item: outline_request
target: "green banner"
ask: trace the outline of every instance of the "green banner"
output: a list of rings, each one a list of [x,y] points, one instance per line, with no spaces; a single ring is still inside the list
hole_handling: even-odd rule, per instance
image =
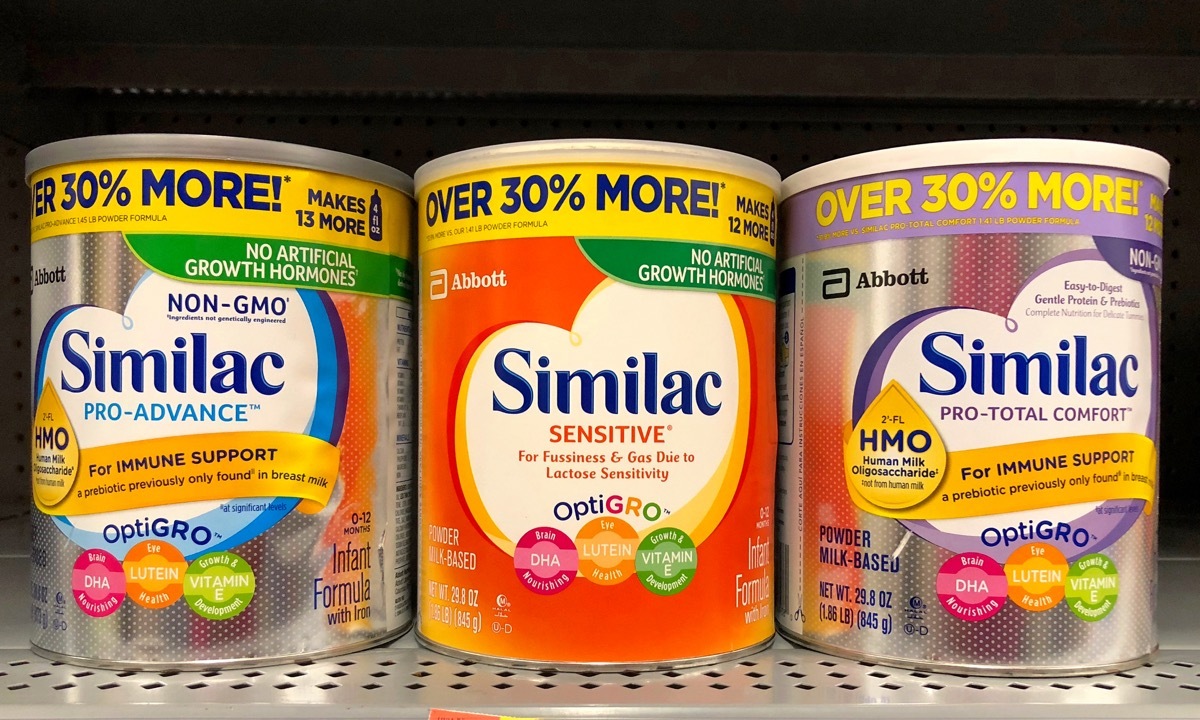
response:
[[[619,281],[645,287],[699,290],[745,295],[774,301],[776,296],[775,260],[769,255],[741,248],[715,244],[655,239],[623,238],[578,238],[577,242],[588,259],[601,271]]]
[[[368,250],[283,239],[221,235],[132,233],[125,236],[129,248],[146,265],[161,274],[182,280],[195,282],[244,284],[317,289],[412,300],[414,284],[412,263],[406,259]]]

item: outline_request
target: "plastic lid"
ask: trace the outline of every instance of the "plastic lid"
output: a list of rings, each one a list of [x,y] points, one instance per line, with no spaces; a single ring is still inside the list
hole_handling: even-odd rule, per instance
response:
[[[604,162],[682,166],[691,168],[722,171],[752,179],[778,191],[781,174],[766,163],[736,153],[692,145],[651,141],[615,139],[557,139],[497,145],[458,152],[435,159],[418,168],[415,174],[417,187],[424,187],[445,178],[463,173],[513,165],[570,162]]]
[[[413,178],[389,166],[367,159],[335,151],[282,142],[226,136],[182,134],[120,134],[77,138],[51,143],[35,148],[26,156],[25,173],[26,183],[34,173],[46,168],[66,163],[95,160],[146,158],[183,158],[256,162],[319,170],[361,179],[392,187],[410,196],[414,195]]]
[[[819,164],[791,175],[782,184],[782,197],[787,198],[801,192],[830,183],[879,174],[946,166],[998,163],[1022,163],[1073,164],[1124,169],[1154,176],[1166,186],[1169,176],[1169,162],[1157,153],[1137,147],[1101,142],[1058,139],[1019,138],[973,140],[915,145],[880,150],[846,157]]]

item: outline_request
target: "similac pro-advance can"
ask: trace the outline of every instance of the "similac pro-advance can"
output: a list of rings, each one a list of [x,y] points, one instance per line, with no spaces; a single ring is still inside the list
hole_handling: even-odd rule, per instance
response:
[[[736,154],[683,145],[619,140],[562,140],[505,145],[449,155],[418,169],[421,351],[418,638],[431,647],[462,657],[532,667],[605,669],[684,666],[737,656],[762,647],[773,636],[773,491],[776,433],[774,382],[775,214],[778,174],[766,165]]]
[[[411,625],[412,424],[411,179],[383,165],[335,152],[249,139],[178,135],[126,135],[69,140],[37,148],[26,159],[32,194],[33,529],[32,534],[33,646],[46,656],[85,664],[137,668],[190,668],[255,664],[348,651],[392,638]]]
[[[1134,666],[1155,649],[1156,514],[1162,207],[1169,164],[1148,150],[1090,142],[1024,139],[972,141],[898,148],[838,160],[802,171],[785,181],[783,260],[780,278],[781,402],[778,618],[783,632],[806,645],[857,658],[905,666],[991,674],[1083,674]]]

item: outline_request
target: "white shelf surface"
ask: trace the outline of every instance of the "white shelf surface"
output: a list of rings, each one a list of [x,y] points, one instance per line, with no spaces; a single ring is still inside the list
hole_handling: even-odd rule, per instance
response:
[[[1075,678],[986,678],[910,671],[848,660],[794,648],[781,639],[769,650],[743,660],[674,672],[585,674],[521,671],[457,660],[417,647],[411,634],[385,647],[325,660],[252,669],[169,673],[106,671],[55,663],[34,655],[28,648],[28,603],[27,512],[10,509],[0,513],[0,573],[7,602],[0,603],[0,717],[57,718],[427,718],[431,707],[525,717],[625,718],[973,718],[1200,718],[1200,625],[1195,618],[1195,598],[1200,597],[1200,560],[1195,529],[1167,527],[1161,563],[1159,617],[1162,650],[1147,664],[1124,673]]]

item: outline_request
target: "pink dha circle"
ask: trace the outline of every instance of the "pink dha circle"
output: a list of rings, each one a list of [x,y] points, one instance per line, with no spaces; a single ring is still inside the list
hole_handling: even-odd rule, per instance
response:
[[[527,531],[517,543],[514,554],[514,567],[518,578],[526,588],[540,595],[553,595],[566,589],[575,579],[578,569],[578,551],[572,539],[565,533],[555,528],[539,527]]]
[[[968,552],[953,556],[942,565],[937,576],[936,586],[937,594],[942,605],[949,613],[961,620],[972,622],[987,620],[1001,611],[1007,599],[1007,578],[1001,565],[991,557],[978,552]]]
[[[123,568],[119,560],[109,552],[101,549],[88,549],[79,555],[73,567],[72,578],[72,594],[77,604],[84,613],[95,618],[105,617],[117,611],[124,599],[126,591],[126,580]]]

